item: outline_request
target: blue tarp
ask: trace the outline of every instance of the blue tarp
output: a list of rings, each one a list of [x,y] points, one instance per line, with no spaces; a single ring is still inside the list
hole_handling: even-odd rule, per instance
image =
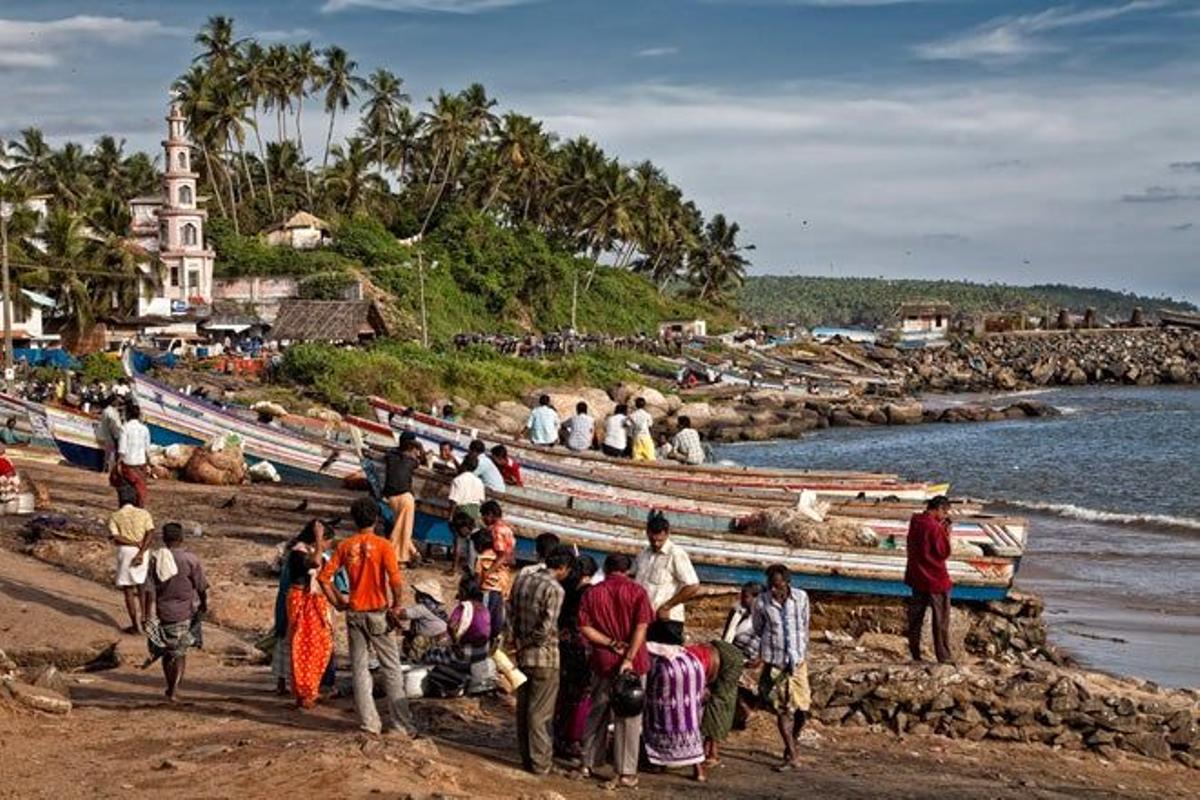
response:
[[[60,348],[14,348],[14,361],[19,362],[23,361],[32,367],[48,366],[63,369],[76,369],[80,368],[80,362],[74,358],[66,351]]]
[[[132,365],[135,373],[140,374],[145,373],[154,366],[164,366],[170,368],[175,366],[178,360],[176,356],[172,353],[161,354],[153,356],[147,353],[135,350],[132,354]]]

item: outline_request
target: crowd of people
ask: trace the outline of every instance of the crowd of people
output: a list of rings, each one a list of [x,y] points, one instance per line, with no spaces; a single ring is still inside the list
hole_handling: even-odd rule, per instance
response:
[[[536,539],[536,562],[518,569],[516,532],[506,520],[501,502],[487,495],[519,480],[519,469],[500,445],[490,450],[477,440],[460,461],[448,446],[433,457],[409,434],[387,456],[379,497],[359,497],[348,509],[354,532],[337,542],[332,525],[316,518],[283,547],[273,632],[273,669],[277,691],[307,710],[337,691],[352,694],[362,732],[421,736],[409,704],[412,672],[422,670],[421,695],[440,699],[503,689],[515,690],[518,754],[523,767],[536,775],[555,770],[578,779],[602,778],[609,789],[634,788],[643,764],[659,769],[690,769],[695,780],[705,781],[733,727],[754,708],[773,715],[782,745],[780,772],[800,768],[798,741],[812,705],[808,677],[809,601],[782,563],[767,567],[763,582],[744,585],[719,637],[696,636],[687,626],[687,606],[696,599],[701,583],[687,550],[672,539],[669,518],[654,511],[646,522],[646,546],[634,556],[612,552],[601,563],[545,532]],[[143,441],[136,406],[110,416],[108,404],[104,416],[119,424],[111,454],[119,507],[108,520],[116,550],[117,584],[124,596],[132,631],[146,634],[151,661],[161,659],[168,699],[178,697],[189,649],[202,645],[208,586],[201,561],[184,546],[184,529],[173,521],[158,529],[145,506],[144,484],[124,476]],[[908,608],[912,657],[920,659],[922,622],[931,608],[937,660],[949,662],[949,501],[937,497],[912,520],[906,580],[914,592]],[[449,511],[455,596],[448,602],[439,581],[426,578],[406,587],[404,570],[424,558],[413,539],[413,478],[419,466],[429,465],[452,474]],[[334,656],[335,612],[343,614],[349,642],[350,678],[346,687],[337,685]],[[551,431],[547,402],[531,414],[531,434]],[[381,681],[384,715],[375,702],[375,681]],[[567,438],[588,428],[568,422]]]
[[[560,332],[553,332],[541,335],[532,334],[516,335],[497,333],[459,333],[453,339],[456,348],[460,350],[473,346],[489,347],[502,354],[530,358],[541,358],[548,355],[568,355],[578,352],[603,348],[629,350],[657,355],[678,355],[683,341],[679,336],[658,337],[642,333],[626,336],[615,336],[600,334],[581,334],[570,329]]]
[[[572,452],[598,451],[612,458],[629,458],[636,461],[672,460],[689,465],[701,465],[709,458],[699,433],[687,415],[678,415],[674,435],[661,434],[656,440],[653,430],[655,422],[644,397],[635,397],[632,412],[626,403],[618,403],[610,414],[599,425],[585,401],[576,403],[575,413],[564,420],[560,418],[549,395],[540,395],[536,408],[532,408],[524,429],[530,442],[541,447],[563,447]]]

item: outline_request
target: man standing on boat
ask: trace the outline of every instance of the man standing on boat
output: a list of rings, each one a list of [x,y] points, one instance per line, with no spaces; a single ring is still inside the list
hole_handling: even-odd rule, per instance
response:
[[[907,631],[910,653],[914,661],[920,661],[922,629],[927,608],[932,608],[932,634],[936,658],[939,663],[952,663],[950,641],[950,592],[952,585],[946,564],[951,552],[951,534],[950,501],[947,497],[940,495],[929,500],[924,512],[916,514],[911,518],[907,540],[907,558],[905,582],[913,591],[907,605]]]
[[[420,556],[412,542],[415,513],[415,500],[412,490],[413,475],[421,461],[422,447],[415,439],[407,439],[385,455],[385,482],[382,494],[384,499],[394,516],[390,537],[399,561],[405,563]]]
[[[531,411],[526,424],[526,429],[533,444],[543,446],[553,446],[558,444],[560,435],[560,421],[557,413],[551,403],[550,395],[542,394],[539,399],[537,407]]]
[[[649,594],[656,618],[649,628],[647,639],[652,642],[675,645],[684,645],[685,603],[699,592],[699,580],[688,554],[669,539],[670,527],[669,520],[659,511],[652,511],[647,521],[648,546],[638,554],[635,565],[636,580]]]

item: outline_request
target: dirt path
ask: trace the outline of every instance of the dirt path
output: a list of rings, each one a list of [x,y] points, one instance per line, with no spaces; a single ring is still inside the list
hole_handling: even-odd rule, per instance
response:
[[[241,657],[254,626],[235,631],[207,626],[208,649],[190,656],[181,705],[165,703],[158,668],[138,669],[146,647],[141,639],[116,632],[125,617],[119,594],[104,584],[13,551],[20,546],[11,520],[0,520],[0,648],[13,652],[47,649],[68,651],[93,643],[118,640],[124,663],[112,670],[69,675],[75,709],[65,718],[0,709],[0,798],[268,797],[296,793],[333,798],[396,797],[578,798],[604,796],[597,788],[560,778],[535,779],[517,770],[511,706],[502,699],[416,702],[417,716],[433,738],[415,743],[365,742],[356,734],[351,702],[341,699],[304,715],[270,692],[273,682],[266,666],[249,666]],[[1054,752],[1044,747],[953,741],[933,736],[896,737],[863,729],[816,729],[804,752],[809,768],[795,776],[770,772],[778,748],[769,721],[759,716],[747,732],[735,735],[709,785],[701,787],[678,775],[644,776],[641,797],[687,793],[691,798],[876,797],[1003,798],[1194,797],[1194,771],[1129,757],[1110,764],[1090,755]],[[152,494],[155,514],[206,520],[206,531],[195,547],[227,581],[226,599],[253,588],[265,598],[272,582],[249,567],[284,533],[263,533],[259,525],[287,529],[300,514],[265,518],[260,509],[312,493],[276,487],[256,488],[230,510],[213,510],[235,490],[184,486]],[[64,467],[37,465],[38,478],[48,481],[61,510],[102,509],[109,492],[102,479]],[[95,549],[71,542],[59,555],[65,559]],[[269,607],[259,610],[258,628],[269,621]],[[345,502],[338,492],[328,502]]]

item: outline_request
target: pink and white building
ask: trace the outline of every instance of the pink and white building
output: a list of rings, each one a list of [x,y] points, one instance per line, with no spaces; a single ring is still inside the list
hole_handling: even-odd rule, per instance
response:
[[[161,283],[152,279],[150,264],[143,267],[147,275],[139,301],[138,316],[154,316],[185,313],[193,306],[211,303],[213,295],[213,271],[215,252],[206,245],[204,228],[207,212],[199,206],[201,199],[197,193],[198,174],[192,169],[192,146],[186,130],[186,121],[178,103],[172,103],[168,117],[168,138],[162,142],[165,154],[162,195],[138,197],[130,201],[133,237],[142,248],[157,255],[162,265]]]

